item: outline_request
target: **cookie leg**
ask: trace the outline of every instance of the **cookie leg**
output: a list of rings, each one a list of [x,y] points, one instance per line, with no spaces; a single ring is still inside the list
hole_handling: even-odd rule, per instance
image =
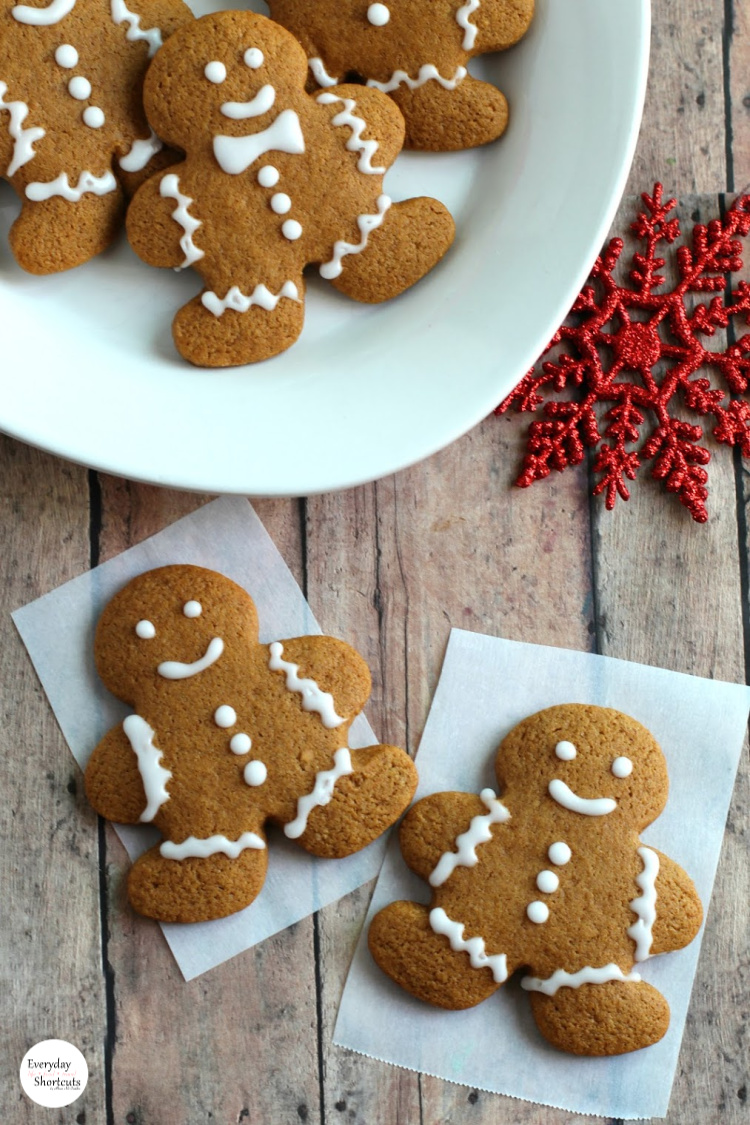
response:
[[[343,271],[332,283],[337,289],[356,300],[368,303],[378,303],[399,295],[428,273],[440,260],[452,244],[455,234],[455,226],[451,215],[442,204],[432,198],[420,197],[393,204],[387,213],[383,224],[371,233],[365,251],[343,257]]]
[[[119,188],[100,197],[88,192],[78,202],[72,203],[59,196],[53,196],[47,200],[24,204],[21,213],[11,229],[9,239],[14,254],[20,266],[31,274],[45,275],[63,271],[82,264],[99,254],[112,243],[122,224],[125,204],[123,192]]]
[[[128,880],[128,894],[134,909],[145,916],[164,922],[199,922],[230,915],[248,906],[257,896],[263,886],[267,865],[267,850],[244,849],[235,859],[220,853],[205,858],[169,859],[162,856],[158,844],[138,859],[131,869]]]
[[[472,968],[468,953],[452,950],[447,937],[434,933],[429,920],[429,908],[413,902],[402,901],[391,904],[373,918],[368,935],[368,944],[373,957],[380,968],[398,984],[417,998],[446,1009],[457,1010],[472,1007],[484,1000],[500,987],[489,968]]]
[[[539,1030],[550,1043],[561,1050],[587,1056],[606,1056],[626,1053],[658,1042],[665,1034],[669,1024],[669,1007],[663,996],[648,983],[610,981],[603,984],[586,984],[577,989],[562,987],[553,997],[536,992],[530,993],[532,1011]]]
[[[316,807],[310,812],[304,832],[297,838],[297,842],[310,853],[324,858],[340,858],[360,850],[378,837],[394,823],[407,807],[416,789],[417,773],[412,761],[403,750],[387,745],[379,745],[351,752],[352,773],[337,778],[330,803]]]
[[[413,90],[402,84],[391,95],[403,113],[406,121],[406,147],[431,151],[448,151],[468,149],[490,142],[500,137],[507,127],[509,117],[507,101],[502,93],[492,85],[468,75],[452,90],[446,89],[436,81],[429,81]]]
[[[234,305],[243,306],[257,290],[251,286],[241,291],[237,286],[226,295],[204,294],[193,299],[178,312],[173,323],[173,336],[177,349],[184,358],[195,365],[206,367],[224,367],[248,364],[267,359],[288,349],[301,333],[304,321],[304,286],[301,277],[296,284],[297,298],[282,296],[272,308],[259,303],[248,304],[247,311],[236,311]],[[220,315],[215,315],[203,302],[204,297],[217,299],[211,302]],[[220,307],[229,299],[234,302],[225,308]],[[264,303],[269,306],[273,302],[264,298]],[[269,299],[272,292],[264,288]]]

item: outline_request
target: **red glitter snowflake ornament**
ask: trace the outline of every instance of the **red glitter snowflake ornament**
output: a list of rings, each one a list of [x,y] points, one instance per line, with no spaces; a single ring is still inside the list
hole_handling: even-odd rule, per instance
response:
[[[670,216],[677,204],[673,198],[664,204],[662,184],[656,184],[652,195],[642,194],[644,208],[630,228],[645,245],[644,252],[633,254],[628,286],[617,284],[613,274],[624,247],[623,239],[613,238],[592,269],[590,280],[571,309],[572,322],[562,325],[544,354],[562,344],[556,357],[531,370],[496,410],[499,415],[511,409],[535,412],[542,404],[544,418],[530,424],[522,472],[516,483],[522,487],[583,461],[586,447],[596,448],[594,494],[606,493],[606,509],[613,510],[617,498],[630,499],[626,479],[635,480],[643,461],[652,461],[651,476],[663,481],[698,522],[705,523],[709,452],[701,443],[703,429],[673,416],[679,390],[683,404],[700,416],[714,417],[713,437],[750,457],[750,403],[737,397],[746,393],[750,379],[750,332],[732,342],[733,317],[750,324],[750,285],[742,281],[731,287],[731,276],[743,268],[739,238],[750,233],[750,195],[741,196],[723,219],[693,226],[692,245],[681,245],[676,252],[677,282],[671,290],[663,290],[665,278],[659,274],[666,261],[656,255],[661,244],[673,244],[681,234],[679,220]],[[723,352],[711,351],[704,344],[718,329],[729,329],[730,342]],[[574,401],[544,401],[539,391],[546,387],[557,393],[573,388],[579,390]],[[706,376],[695,377],[701,369],[715,369],[729,391],[715,388]],[[718,294],[706,301],[686,301],[690,294]],[[608,407],[600,421],[594,409],[598,403]],[[654,423],[649,432],[642,433],[647,417]]]

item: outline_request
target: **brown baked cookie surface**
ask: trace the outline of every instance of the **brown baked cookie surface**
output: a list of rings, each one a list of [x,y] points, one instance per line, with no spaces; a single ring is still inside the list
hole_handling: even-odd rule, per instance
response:
[[[178,565],[152,570],[131,581],[105,608],[97,629],[94,649],[98,672],[108,689],[134,709],[122,724],[112,729],[95,749],[85,772],[86,793],[94,808],[105,818],[122,823],[154,822],[164,840],[135,861],[128,880],[129,897],[136,911],[162,921],[193,922],[226,916],[251,904],[263,885],[267,863],[265,827],[270,820],[312,855],[339,858],[361,849],[392,825],[411,801],[416,785],[416,769],[404,751],[386,744],[350,751],[347,731],[370,695],[370,674],[362,658],[346,644],[331,637],[308,636],[260,645],[255,605],[244,590],[220,574],[194,566]]]
[[[502,800],[489,788],[478,795],[444,792],[422,799],[406,815],[399,834],[404,861],[434,889],[432,907],[397,901],[374,916],[369,933],[369,947],[378,965],[399,984],[420,999],[447,1009],[470,1008],[487,998],[520,968],[539,1031],[557,1048],[583,1055],[615,1055],[650,1045],[663,1037],[670,1021],[666,1000],[636,972],[639,963],[652,955],[679,949],[691,942],[702,922],[702,907],[689,876],[667,856],[640,842],[639,832],[659,816],[667,800],[668,782],[663,752],[644,726],[618,711],[593,706],[572,704],[553,707],[530,717],[513,729],[498,749],[495,768]]]
[[[153,266],[196,269],[204,281],[204,291],[177,313],[172,329],[178,352],[197,365],[216,367],[244,364],[268,358],[288,348],[301,333],[304,316],[304,266],[317,263],[321,275],[343,293],[361,302],[379,302],[402,293],[436,265],[454,239],[454,223],[444,206],[429,197],[394,203],[382,191],[383,176],[403,147],[403,118],[393,102],[377,90],[343,84],[313,96],[306,92],[307,59],[290,32],[251,12],[230,11],[204,17],[182,30],[160,51],[147,76],[144,95],[147,114],[155,131],[187,154],[186,161],[143,184],[130,206],[126,225],[132,246],[142,259]]]
[[[21,267],[34,274],[49,274],[79,265],[105,249],[123,224],[126,192],[133,192],[142,179],[176,154],[166,154],[147,124],[142,103],[143,78],[150,61],[166,37],[194,17],[182,0],[35,0],[25,3],[0,0],[0,175],[10,182],[22,200],[22,210],[10,232],[10,245]]]
[[[320,86],[330,86],[350,75],[390,95],[405,115],[407,147],[436,151],[467,149],[499,138],[508,126],[508,104],[497,87],[468,75],[467,62],[478,55],[504,50],[523,38],[534,16],[534,0],[387,0],[375,3],[360,0],[269,0],[270,16],[295,34],[308,56],[311,79]]]

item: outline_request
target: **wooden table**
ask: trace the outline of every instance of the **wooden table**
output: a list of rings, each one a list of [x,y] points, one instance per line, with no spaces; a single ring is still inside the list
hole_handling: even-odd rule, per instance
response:
[[[135,485],[67,464],[10,440],[0,439],[4,541],[2,556],[2,758],[4,769],[1,929],[3,1120],[10,1123],[75,1122],[79,1125],[324,1125],[488,1125],[495,1122],[554,1125],[580,1120],[573,1115],[475,1091],[375,1062],[330,1046],[337,1004],[371,889],[366,888],[186,985],[156,925],[133,916],[124,899],[125,854],[110,826],[98,821],[83,796],[81,779],[7,613],[197,508],[206,498]],[[710,522],[701,528],[649,478],[638,482],[631,502],[610,515],[591,498],[586,470],[570,471],[524,491],[511,488],[527,421],[514,417],[493,418],[424,464],[364,488],[305,500],[259,501],[256,507],[327,630],[348,639],[369,659],[376,683],[369,715],[381,738],[416,750],[452,624],[522,640],[599,652],[706,676],[744,682],[748,658],[748,473],[726,448],[717,449],[711,465]],[[683,217],[717,215],[722,194],[750,182],[750,10],[743,0],[656,0],[651,84],[640,145],[617,230],[624,230],[638,194],[659,179],[680,199]],[[750,1042],[750,784],[745,752],[730,817],[668,1120],[676,1125],[747,1122]],[[27,1047],[49,1036],[71,1040],[86,1054],[91,1076],[84,1096],[65,1110],[42,1110],[20,1094],[18,1068]]]

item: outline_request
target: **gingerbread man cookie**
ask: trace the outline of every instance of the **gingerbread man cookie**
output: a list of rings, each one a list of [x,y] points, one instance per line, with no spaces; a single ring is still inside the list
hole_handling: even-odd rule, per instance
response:
[[[432,886],[432,908],[405,901],[393,903],[374,917],[369,934],[370,949],[380,968],[416,997],[451,1010],[470,1007],[491,996],[518,968],[526,970],[520,984],[528,992],[538,1029],[555,1047],[583,1055],[614,1055],[658,1042],[669,1025],[669,1008],[663,996],[641,978],[635,967],[652,955],[680,949],[691,941],[701,925],[702,907],[688,875],[667,856],[640,841],[638,834],[658,816],[667,801],[668,779],[660,746],[642,725],[618,711],[587,705],[562,705],[545,710],[521,722],[502,742],[494,764],[502,798],[487,788],[478,796],[465,793],[439,793],[421,800],[410,810],[401,827],[400,842],[406,863]]]
[[[148,118],[159,135],[187,153],[186,161],[143,184],[130,207],[127,226],[133,248],[148,264],[179,269],[192,266],[206,283],[202,293],[177,313],[172,330],[177,347],[184,358],[203,366],[223,366],[261,361],[288,348],[301,332],[304,315],[303,267],[312,262],[338,290],[360,301],[379,302],[402,293],[434,266],[454,239],[454,223],[442,204],[424,197],[394,204],[382,189],[383,176],[403,146],[403,119],[392,101],[378,91],[345,84],[314,96],[305,93],[307,58],[297,42],[282,28],[255,13],[232,11],[208,16],[181,30],[159,53],[147,76],[144,96]]]
[[[130,582],[106,607],[98,625],[95,643],[97,670],[108,689],[134,709],[132,714],[107,734],[94,751],[85,773],[86,792],[94,808],[105,818],[122,823],[154,822],[164,839],[135,862],[128,880],[129,899],[138,912],[163,921],[189,922],[223,917],[249,905],[263,886],[267,863],[265,826],[269,821],[281,825],[286,836],[316,856],[339,858],[361,849],[387,829],[408,806],[416,786],[416,771],[406,752],[386,744],[350,751],[348,729],[368,698],[371,678],[362,658],[347,645],[330,637],[308,636],[260,645],[255,604],[244,590],[223,576],[195,566],[179,565],[152,570]]]
[[[332,86],[349,75],[392,96],[406,118],[406,142],[409,147],[437,151],[464,149],[495,140],[505,131],[508,120],[507,100],[497,88],[468,74],[467,62],[478,55],[505,50],[524,36],[534,15],[534,0],[387,0],[383,3],[358,0],[269,0],[270,15],[296,35],[308,55],[311,75],[318,86]]]
[[[147,66],[167,35],[194,17],[182,0],[34,0],[24,3],[0,0],[0,175],[10,182],[22,200],[22,210],[10,233],[10,245],[21,267],[34,274],[48,274],[82,264],[109,246],[124,218],[124,189],[131,193],[144,176],[175,156],[161,153],[162,145],[147,124],[142,105],[142,83]]]

